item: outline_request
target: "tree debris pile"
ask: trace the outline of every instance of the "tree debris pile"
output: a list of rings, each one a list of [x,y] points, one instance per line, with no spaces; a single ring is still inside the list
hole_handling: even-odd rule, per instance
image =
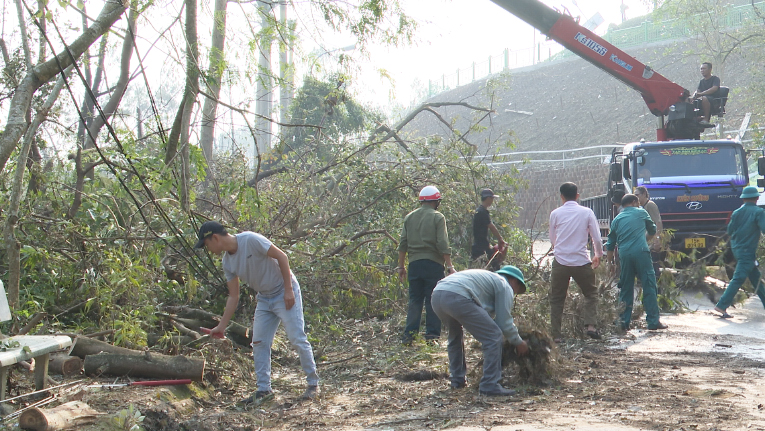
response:
[[[521,332],[520,335],[529,346],[529,351],[527,355],[519,356],[515,347],[507,341],[504,342],[502,353],[502,365],[504,369],[513,362],[518,366],[518,375],[523,380],[533,384],[546,384],[550,383],[552,375],[550,367],[550,361],[553,350],[554,343],[547,334],[534,330],[527,332]]]

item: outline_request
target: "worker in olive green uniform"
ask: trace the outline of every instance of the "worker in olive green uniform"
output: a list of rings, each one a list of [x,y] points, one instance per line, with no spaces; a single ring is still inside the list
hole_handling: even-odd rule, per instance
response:
[[[665,329],[668,327],[660,322],[656,286],[656,278],[652,263],[650,252],[646,239],[646,235],[653,235],[656,231],[656,227],[647,211],[639,207],[638,197],[633,194],[626,194],[621,201],[622,210],[611,223],[606,246],[607,252],[607,262],[615,272],[614,251],[618,244],[621,269],[619,285],[620,290],[619,301],[626,306],[620,317],[620,323],[623,330],[629,329],[634,301],[634,285],[636,276],[640,278],[643,290],[642,302],[646,313],[646,321],[649,330]]]
[[[765,287],[760,278],[760,272],[756,264],[756,254],[761,232],[765,234],[765,211],[756,205],[759,195],[758,188],[750,186],[745,188],[739,197],[745,201],[741,207],[734,211],[727,227],[733,253],[737,261],[735,271],[725,291],[719,300],[714,310],[724,318],[733,317],[725,311],[733,302],[737,292],[748,277],[753,286],[756,286],[756,293],[765,307]]]
[[[408,279],[409,285],[409,299],[406,323],[402,340],[403,344],[410,344],[420,331],[423,304],[426,311],[426,329],[424,338],[432,343],[440,337],[442,323],[430,304],[432,293],[439,280],[443,279],[445,270],[450,274],[455,272],[451,259],[447,228],[443,214],[437,211],[441,201],[441,194],[435,186],[426,186],[419,193],[420,208],[406,215],[404,219],[399,247],[399,257],[397,270],[401,283]],[[407,253],[409,257],[409,268],[405,266]]]

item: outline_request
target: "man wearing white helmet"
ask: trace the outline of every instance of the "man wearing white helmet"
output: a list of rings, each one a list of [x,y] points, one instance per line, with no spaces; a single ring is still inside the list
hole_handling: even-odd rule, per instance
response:
[[[419,193],[420,208],[405,216],[399,246],[399,258],[397,271],[402,282],[408,278],[409,284],[409,299],[406,324],[403,336],[403,342],[408,345],[419,332],[423,305],[426,311],[426,340],[435,340],[440,337],[441,321],[431,307],[431,297],[434,287],[444,276],[444,268],[451,274],[455,272],[452,263],[445,218],[437,209],[441,200],[441,194],[435,186],[426,186]],[[407,252],[409,256],[409,269],[405,267]]]

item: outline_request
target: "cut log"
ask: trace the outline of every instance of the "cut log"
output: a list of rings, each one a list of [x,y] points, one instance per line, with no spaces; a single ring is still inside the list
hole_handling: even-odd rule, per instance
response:
[[[102,352],[124,355],[143,355],[145,351],[134,350],[120,347],[91,338],[80,336],[78,336],[73,339],[73,345],[69,355],[73,356],[77,356],[84,359],[87,355],[95,355]]]
[[[77,427],[94,422],[98,416],[103,414],[91,408],[85,403],[81,401],[72,401],[50,409],[33,408],[22,413],[19,418],[19,428],[40,431],[51,431],[69,429]]]
[[[205,363],[204,359],[194,359],[183,356],[169,356],[146,352],[142,355],[124,355],[105,353],[86,356],[84,363],[85,374],[91,376],[99,376],[103,375],[169,379],[190,379],[196,381],[202,381]]]
[[[83,360],[76,356],[71,356],[64,354],[55,354],[51,356],[49,363],[49,373],[60,375],[67,377],[79,374],[83,367]]]

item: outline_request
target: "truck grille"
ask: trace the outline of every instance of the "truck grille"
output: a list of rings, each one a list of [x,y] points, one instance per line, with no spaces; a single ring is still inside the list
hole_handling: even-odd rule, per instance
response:
[[[727,211],[725,212],[705,212],[683,213],[665,213],[661,214],[662,221],[664,228],[673,229],[679,231],[701,233],[725,232],[726,227],[730,220],[732,212]]]

